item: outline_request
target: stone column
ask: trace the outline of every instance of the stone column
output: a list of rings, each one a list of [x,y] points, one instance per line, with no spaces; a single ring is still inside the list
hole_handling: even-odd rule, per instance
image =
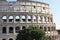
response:
[[[20,15],[20,22],[22,22],[22,15]]]
[[[37,16],[36,20],[37,18],[37,24],[38,22],[38,14]]]
[[[15,24],[15,17],[14,15],[13,21]]]
[[[32,24],[33,22],[33,14],[32,16]]]
[[[25,19],[26,21],[25,22],[26,27],[28,22],[27,16],[29,15],[25,15],[26,18]]]
[[[41,19],[42,24],[43,22],[43,16],[41,16],[42,18]]]
[[[39,23],[39,15],[37,15],[37,23]]]
[[[13,32],[15,36],[15,27],[13,27]]]
[[[9,27],[7,27],[7,31],[6,29],[7,32],[7,35],[9,35]]]
[[[9,14],[7,17],[7,24],[9,21]]]
[[[20,30],[22,30],[22,26],[20,26]]]

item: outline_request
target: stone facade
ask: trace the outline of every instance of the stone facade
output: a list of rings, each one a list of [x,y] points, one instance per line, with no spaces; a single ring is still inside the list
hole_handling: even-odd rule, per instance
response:
[[[48,40],[58,40],[58,33],[56,31],[56,27],[55,29],[56,26],[54,22],[53,21],[53,15],[51,13],[50,9],[49,4],[41,2],[31,1],[24,0],[26,1],[22,0],[24,1],[19,0],[15,2],[8,2],[4,0],[2,1],[0,0],[0,40],[16,40],[16,36],[18,33],[18,31],[28,27],[31,25],[33,25],[39,27],[39,28],[44,30],[47,36],[49,36],[50,39]]]

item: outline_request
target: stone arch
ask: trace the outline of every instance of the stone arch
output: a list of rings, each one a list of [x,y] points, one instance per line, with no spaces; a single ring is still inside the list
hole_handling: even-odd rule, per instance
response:
[[[11,37],[9,40],[13,40]]]
[[[13,33],[13,27],[9,27],[9,33]]]

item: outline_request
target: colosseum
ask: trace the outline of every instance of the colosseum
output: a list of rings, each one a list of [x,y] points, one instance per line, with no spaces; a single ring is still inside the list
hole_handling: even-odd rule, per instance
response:
[[[16,35],[18,34],[19,30],[21,30],[30,26],[31,25],[33,25],[39,27],[39,28],[44,30],[46,35],[49,36],[49,40],[58,40],[58,33],[56,31],[56,25],[53,21],[53,16],[50,10],[50,7],[48,3],[41,2],[28,0],[18,0],[14,2],[9,2],[5,0],[0,0],[0,40],[16,40]]]

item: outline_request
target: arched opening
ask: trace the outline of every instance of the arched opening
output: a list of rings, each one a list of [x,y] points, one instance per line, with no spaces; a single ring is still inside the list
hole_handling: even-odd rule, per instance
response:
[[[11,37],[9,40],[13,40]]]
[[[27,27],[23,26],[22,25],[22,29],[25,29]]]
[[[31,21],[31,16],[27,16],[28,21]]]
[[[2,33],[6,33],[6,27],[3,27],[2,32]]]
[[[51,23],[53,21],[52,17],[51,19],[50,17]]]
[[[13,33],[13,27],[9,27],[9,33]]]
[[[25,22],[26,20],[26,18],[23,14],[22,19],[22,21]]]
[[[2,17],[3,22],[6,22],[7,21],[7,17],[5,16]]]
[[[20,27],[18,25],[15,29],[15,32],[18,33],[19,33],[20,29]]]
[[[50,27],[48,27],[48,31],[50,31]]]
[[[20,17],[18,16],[16,16],[15,19],[15,21],[18,21],[16,22],[20,21]]]
[[[5,40],[7,39],[3,39],[1,40]]]
[[[13,16],[9,16],[9,22],[12,22],[13,20]]]
[[[47,31],[47,29],[48,28],[44,27],[44,31]]]

